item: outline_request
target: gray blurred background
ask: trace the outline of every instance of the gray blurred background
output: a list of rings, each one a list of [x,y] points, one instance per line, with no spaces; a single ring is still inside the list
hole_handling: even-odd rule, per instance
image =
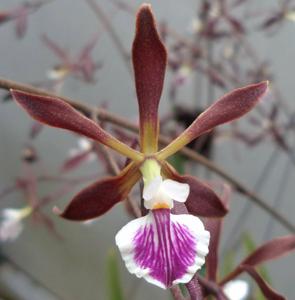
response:
[[[24,231],[16,241],[4,244],[1,249],[17,264],[63,300],[100,300],[107,299],[105,286],[106,258],[108,250],[115,247],[114,238],[117,231],[129,220],[124,211],[122,205],[118,205],[90,227],[61,220],[53,216],[58,231],[64,238],[64,242],[59,242],[42,227],[35,226],[28,222]],[[87,4],[81,0],[56,0],[46,5],[29,18],[28,31],[24,39],[19,40],[15,37],[13,21],[0,26],[0,76],[22,82],[32,82],[46,79],[46,73],[58,60],[43,44],[39,37],[44,33],[74,54],[96,33],[104,30]],[[103,31],[93,54],[96,60],[103,62],[103,68],[96,73],[97,85],[85,84],[69,78],[62,89],[62,94],[75,99],[82,99],[91,105],[108,101],[110,110],[129,118],[137,118],[137,109],[133,82],[123,62],[108,35]],[[20,151],[26,139],[31,121],[14,103],[8,103],[0,106],[0,188],[11,183],[20,171]],[[294,96],[295,91],[294,78],[295,24],[287,21],[274,39],[261,34],[252,37],[260,57],[271,60],[279,85],[290,104],[294,109]],[[236,176],[250,187],[254,185],[264,164],[273,146],[267,143],[250,150],[242,145],[238,146],[240,153],[240,159],[233,158],[231,143],[217,143],[215,160],[231,174]],[[66,156],[68,149],[76,146],[76,137],[61,131],[46,128],[35,144],[41,154],[45,169],[54,172]],[[181,34],[188,34],[199,1],[188,0],[180,1],[151,1],[157,19],[168,23]],[[294,254],[271,263],[268,267],[275,288],[286,295],[288,299],[294,299],[295,258]],[[120,261],[120,272],[126,293],[136,292],[134,299],[170,299],[170,294],[131,276]],[[112,24],[119,34],[126,48],[130,49],[134,31],[134,17],[123,12],[113,13],[115,7],[106,0],[98,0],[105,11],[112,14]],[[252,233],[258,244],[262,242],[263,235],[268,216],[256,206],[244,229]],[[287,158],[282,154],[261,194],[270,204],[277,189],[277,185]],[[294,172],[292,172],[286,187],[282,212],[294,223],[295,200]],[[229,232],[246,199],[235,195],[232,201],[232,210],[226,221],[223,239],[228,240],[227,232]],[[19,195],[14,194],[1,203],[2,207],[18,207],[22,203]],[[10,8],[22,2],[18,0],[0,0],[0,9]],[[191,85],[182,94],[185,103],[190,103],[195,88]],[[165,89],[161,102],[160,112],[164,114],[168,110],[167,91]],[[273,5],[276,1],[264,0],[250,5],[261,8],[265,5]],[[286,230],[277,224],[273,236],[287,234]],[[82,171],[88,174],[97,169],[96,162]],[[70,194],[58,205],[63,206],[70,198]],[[133,6],[139,6],[141,1],[130,1]],[[169,82],[169,73],[165,82]],[[49,192],[41,189],[40,193]]]

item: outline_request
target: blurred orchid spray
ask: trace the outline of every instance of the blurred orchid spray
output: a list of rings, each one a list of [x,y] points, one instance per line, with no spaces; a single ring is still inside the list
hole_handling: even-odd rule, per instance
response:
[[[116,243],[129,271],[139,277],[143,277],[149,282],[163,288],[169,288],[179,283],[189,283],[195,274],[205,263],[205,257],[208,253],[210,236],[199,217],[214,218],[222,218],[227,212],[227,205],[210,187],[194,177],[187,175],[180,175],[166,160],[193,140],[217,126],[239,118],[251,110],[258,102],[267,90],[267,81],[237,89],[225,95],[200,114],[190,126],[165,148],[158,150],[159,121],[158,116],[158,108],[164,81],[167,56],[166,49],[159,37],[150,4],[143,4],[137,13],[135,38],[133,43],[132,56],[140,120],[140,152],[121,142],[101,128],[97,123],[84,116],[61,99],[33,94],[17,90],[11,90],[14,100],[33,118],[42,123],[74,132],[99,142],[109,147],[128,158],[128,164],[117,176],[104,178],[92,184],[77,194],[63,212],[56,208],[55,212],[65,219],[77,221],[84,221],[96,218],[110,210],[113,206],[126,198],[136,182],[143,179],[143,205],[148,210],[147,214],[130,222],[120,230],[116,236]]]

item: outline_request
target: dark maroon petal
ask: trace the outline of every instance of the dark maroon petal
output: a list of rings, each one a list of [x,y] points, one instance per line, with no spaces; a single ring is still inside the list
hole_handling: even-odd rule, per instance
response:
[[[135,77],[136,89],[139,107],[140,121],[140,126],[141,148],[144,152],[156,152],[159,126],[158,117],[158,106],[162,91],[166,66],[167,56],[166,50],[160,39],[157,31],[154,17],[151,10],[151,6],[147,4],[143,4],[138,11],[136,22],[136,32],[133,44],[132,55]]]
[[[218,260],[218,256],[220,237],[224,218],[205,218],[204,221],[205,227],[210,233],[209,253],[206,257],[206,269],[207,277],[210,281],[215,282],[217,281]],[[231,188],[227,185],[223,183],[223,192],[220,198],[226,208],[229,206],[229,201],[231,193]]]
[[[47,125],[64,129],[80,134],[100,142],[106,145],[124,155],[132,159],[139,160],[141,156],[138,152],[132,149],[128,146],[122,143],[102,129],[99,125],[84,116],[79,112],[73,108],[67,103],[61,99],[32,94],[15,90],[11,90],[12,96],[23,109],[34,119]]]
[[[248,112],[256,105],[258,101],[265,93],[267,89],[268,83],[266,82],[262,82],[260,83],[251,85],[241,88],[235,90],[227,94],[220,99],[203,112],[193,123],[190,127],[186,130],[190,138],[194,139],[198,136],[206,132],[211,130],[217,126],[236,119],[239,118]]]
[[[217,278],[218,258],[218,252],[222,222],[222,219],[218,218],[211,218],[205,220],[205,227],[210,233],[209,253],[208,254],[206,258],[206,270],[207,276],[210,281],[216,282]]]
[[[187,144],[199,136],[210,131],[217,126],[234,120],[241,117],[252,109],[257,104],[259,99],[264,95],[267,89],[268,82],[263,82],[251,85],[237,89],[225,95],[199,115],[193,123],[177,138],[165,148],[159,152],[158,159],[164,159],[178,151]]]
[[[186,200],[185,204],[190,214],[205,217],[223,217],[228,211],[228,210],[222,201],[210,187],[196,178],[192,176],[186,175],[183,176],[179,174],[166,162],[163,166],[163,171],[165,176],[172,179],[182,183],[187,183],[190,187],[190,193],[187,200]]]
[[[63,212],[60,212],[58,208],[53,209],[62,217],[66,219],[77,221],[84,221],[98,217],[106,212],[119,202],[125,199],[133,186],[137,182],[141,176],[137,166],[133,163],[131,163],[117,176],[105,178],[94,183],[87,187],[77,194]]]
[[[266,243],[257,249],[250,255],[245,259],[243,261],[241,264],[255,266],[269,260],[272,260],[278,258],[287,254],[295,249],[295,235],[289,235],[291,236],[286,236],[277,238],[270,241]]]
[[[266,299],[277,300],[284,300],[287,299],[283,296],[277,293],[261,276],[254,268],[255,267],[247,266],[241,266],[241,268],[249,274],[255,281],[259,287]]]
[[[287,254],[295,249],[295,235],[291,235],[287,236],[281,237],[271,240],[258,248],[238,265],[236,269],[231,272],[226,278],[222,280],[221,285],[231,280],[236,277],[243,272],[242,266],[250,266],[254,267],[258,265],[267,261],[276,259],[283,256]]]

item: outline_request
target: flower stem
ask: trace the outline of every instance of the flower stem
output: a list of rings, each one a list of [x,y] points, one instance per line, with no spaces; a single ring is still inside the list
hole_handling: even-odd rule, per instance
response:
[[[180,290],[179,286],[173,286],[173,288],[172,286],[170,290],[172,294],[172,296],[173,296],[175,300],[186,300],[182,294],[181,290]]]

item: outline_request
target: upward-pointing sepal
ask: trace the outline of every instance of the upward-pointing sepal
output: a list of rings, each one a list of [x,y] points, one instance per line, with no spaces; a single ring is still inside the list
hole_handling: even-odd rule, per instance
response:
[[[134,70],[137,97],[138,101],[140,118],[140,140],[142,153],[151,153],[157,151],[159,124],[158,117],[158,107],[163,87],[166,66],[167,56],[166,49],[161,41],[157,31],[154,17],[151,10],[151,6],[147,4],[143,4],[138,12],[136,22],[136,32],[133,44],[132,55]]]

